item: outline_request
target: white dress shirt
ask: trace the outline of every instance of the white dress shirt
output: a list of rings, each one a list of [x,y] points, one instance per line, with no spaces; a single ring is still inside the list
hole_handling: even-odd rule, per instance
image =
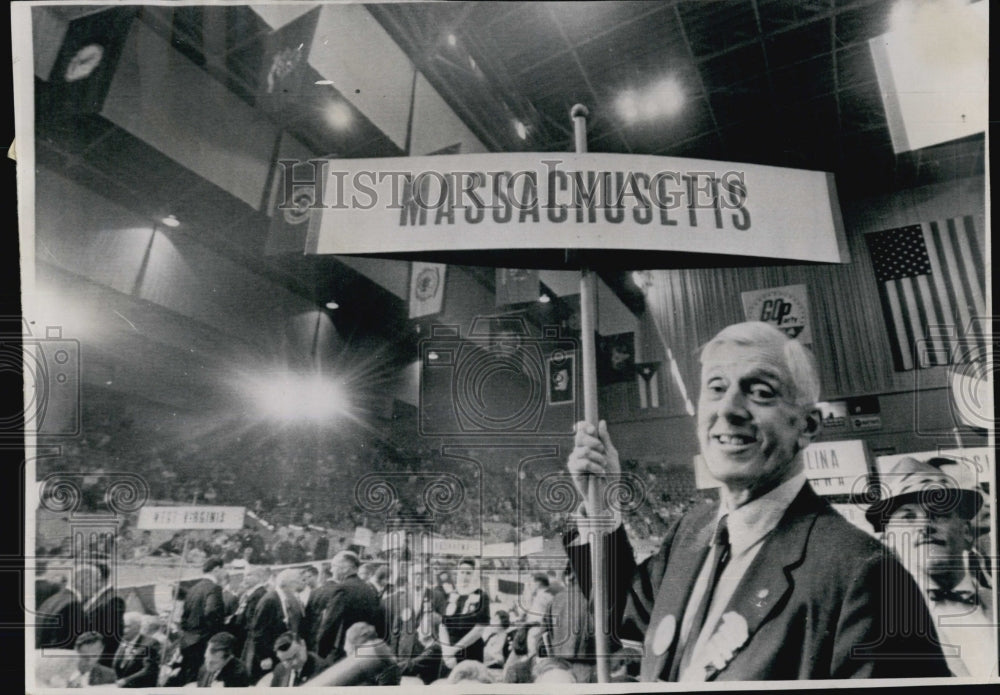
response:
[[[746,572],[762,547],[766,538],[778,525],[783,516],[806,482],[805,473],[800,473],[767,493],[735,509],[728,509],[724,498],[716,517],[715,528],[723,516],[727,517],[730,548],[729,559],[717,582],[701,632],[695,636],[691,635],[695,609],[700,603],[708,587],[715,564],[715,548],[709,552],[692,589],[681,624],[676,658],[683,654],[688,640],[694,637],[696,641],[688,663],[679,674],[679,682],[704,681],[707,673],[705,667],[711,657],[704,649],[728,603]]]
[[[967,573],[962,581],[953,590],[957,592],[969,592],[980,599],[975,605],[949,600],[933,601],[928,598],[927,602],[939,636],[948,666],[956,676],[983,678],[998,675],[997,660],[996,629],[989,605],[984,599],[985,591],[977,586]]]

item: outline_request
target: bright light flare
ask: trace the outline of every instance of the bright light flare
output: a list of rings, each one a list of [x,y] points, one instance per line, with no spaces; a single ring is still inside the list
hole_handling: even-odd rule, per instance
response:
[[[341,101],[336,101],[329,104],[326,108],[325,113],[326,119],[330,126],[338,130],[345,130],[350,127],[353,121],[353,115],[348,105]]]
[[[259,413],[270,419],[284,421],[327,421],[351,414],[352,406],[348,395],[341,384],[327,377],[316,375],[302,375],[285,373],[259,377],[252,380],[247,384],[250,394]]]
[[[684,91],[680,82],[676,77],[668,77],[642,91],[634,90],[628,90],[620,94],[616,100],[616,109],[619,115],[628,124],[676,115],[681,109],[685,101]]]

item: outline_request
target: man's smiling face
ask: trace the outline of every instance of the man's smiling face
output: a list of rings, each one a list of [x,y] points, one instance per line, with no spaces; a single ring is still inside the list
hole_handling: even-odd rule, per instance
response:
[[[711,346],[703,357],[701,387],[698,407],[697,428],[702,455],[711,474],[731,491],[749,491],[753,499],[792,477],[801,467],[795,456],[817,433],[816,414],[807,406],[796,403],[796,390],[780,345],[776,343],[761,346],[728,344]]]

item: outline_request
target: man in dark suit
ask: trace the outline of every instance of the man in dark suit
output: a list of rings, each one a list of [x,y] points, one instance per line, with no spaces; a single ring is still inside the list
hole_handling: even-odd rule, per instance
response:
[[[82,602],[74,581],[73,585],[67,585],[44,601],[38,609],[37,622],[35,633],[36,648],[72,649],[76,638],[82,631]]]
[[[81,634],[76,640],[74,647],[78,655],[77,660],[77,670],[68,680],[67,687],[79,688],[106,685],[115,685],[115,674],[113,670],[100,664],[99,660],[104,650],[104,637],[96,632],[89,631]]]
[[[274,647],[279,663],[275,666],[270,683],[270,687],[296,687],[301,685],[312,678],[326,667],[315,653],[307,650],[305,642],[299,635],[287,631],[276,640]]]
[[[589,540],[597,536],[607,549],[607,594],[615,636],[644,641],[641,677],[644,681],[766,680],[945,676],[949,673],[919,589],[882,544],[849,523],[813,492],[805,477],[802,450],[821,433],[822,416],[815,406],[820,390],[819,371],[806,347],[766,323],[743,323],[725,328],[703,348],[696,434],[708,472],[721,484],[719,504],[698,504],[670,530],[660,549],[638,567],[619,519],[584,505],[576,534],[567,534],[566,547],[585,595],[591,588]],[[598,427],[579,422],[568,468],[585,501],[594,476],[619,477],[621,464],[603,421]]]
[[[276,578],[276,586],[262,597],[256,608],[244,649],[243,658],[252,679],[255,683],[266,673],[272,670],[278,661],[273,646],[278,637],[289,631],[298,634],[303,614],[303,610],[297,595],[302,589],[301,571],[297,569],[284,569]]]
[[[251,680],[242,662],[235,657],[233,650],[235,639],[230,633],[221,632],[212,636],[207,642],[202,665],[197,675],[197,687],[247,687],[251,686]]]
[[[321,569],[317,586],[310,592],[304,607],[304,616],[300,628],[300,633],[305,640],[308,651],[315,651],[317,635],[322,614],[335,590],[336,584],[329,572],[329,565],[321,562]]]
[[[124,629],[121,642],[111,664],[116,674],[116,683],[118,687],[154,687],[157,682],[160,658],[160,645],[156,640],[141,634],[143,615],[137,612],[126,612],[123,617]]]
[[[577,683],[587,683],[594,682],[594,629],[592,613],[586,599],[580,589],[569,566],[564,576],[565,588],[554,596],[545,617],[547,656],[565,659],[568,663]]]
[[[116,653],[124,630],[123,617],[125,610],[125,600],[117,596],[110,580],[110,570],[107,564],[99,563],[92,566],[84,566],[75,573],[75,577],[78,581],[78,591],[80,595],[86,597],[82,605],[82,627],[84,631],[92,631],[102,635],[104,642],[104,650],[99,661],[100,665],[109,668]]]
[[[203,564],[204,577],[189,590],[184,600],[180,625],[181,632],[179,644],[181,652],[182,676],[182,684],[195,679],[202,664],[208,640],[223,629],[225,610],[222,586],[227,576],[221,558],[211,558]]]
[[[237,641],[235,651],[239,654],[243,653],[246,637],[252,624],[253,616],[260,599],[266,594],[269,589],[270,570],[264,566],[257,565],[249,568],[244,577],[244,589],[240,597],[235,613],[226,620],[226,630],[235,636]]]
[[[348,628],[359,621],[375,626],[384,626],[384,619],[376,590],[371,584],[361,579],[357,573],[360,563],[356,554],[350,551],[340,551],[331,562],[331,567],[336,586],[329,599],[321,617],[316,638],[316,653],[328,663],[332,664],[344,656],[344,641]]]

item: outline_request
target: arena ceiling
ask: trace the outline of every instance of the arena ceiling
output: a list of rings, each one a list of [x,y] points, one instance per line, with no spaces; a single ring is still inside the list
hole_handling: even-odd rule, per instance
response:
[[[563,152],[572,148],[569,108],[577,102],[590,107],[590,151],[670,155],[833,171],[842,198],[858,198],[984,173],[984,137],[977,136],[903,154],[894,154],[868,40],[887,31],[890,4],[881,0],[745,0],[729,2],[390,3],[365,7],[489,151]],[[263,200],[256,207],[213,184],[98,113],[66,113],[60,104],[48,102],[49,84],[37,77],[37,162],[155,221],[167,211],[191,223],[187,232],[202,243],[321,306],[331,296],[367,297],[366,303],[346,304],[335,320],[340,331],[378,336],[395,343],[407,330],[405,301],[337,258],[265,253],[269,221]],[[109,31],[124,31],[130,21],[142,21],[236,96],[316,152],[344,158],[403,156],[407,152],[356,107],[354,129],[339,132],[315,116],[314,102],[337,87],[318,84],[321,74],[307,74],[279,107],[265,104],[264,64],[278,31],[248,6],[49,7],[65,22],[83,22],[102,14],[118,17],[102,24]],[[672,118],[632,119],[621,103],[623,89],[640,96],[663,85],[667,78],[684,103]],[[634,309],[638,299],[619,276],[605,278]],[[492,272],[477,272],[481,283],[492,286]],[[412,336],[399,349],[412,350]]]

